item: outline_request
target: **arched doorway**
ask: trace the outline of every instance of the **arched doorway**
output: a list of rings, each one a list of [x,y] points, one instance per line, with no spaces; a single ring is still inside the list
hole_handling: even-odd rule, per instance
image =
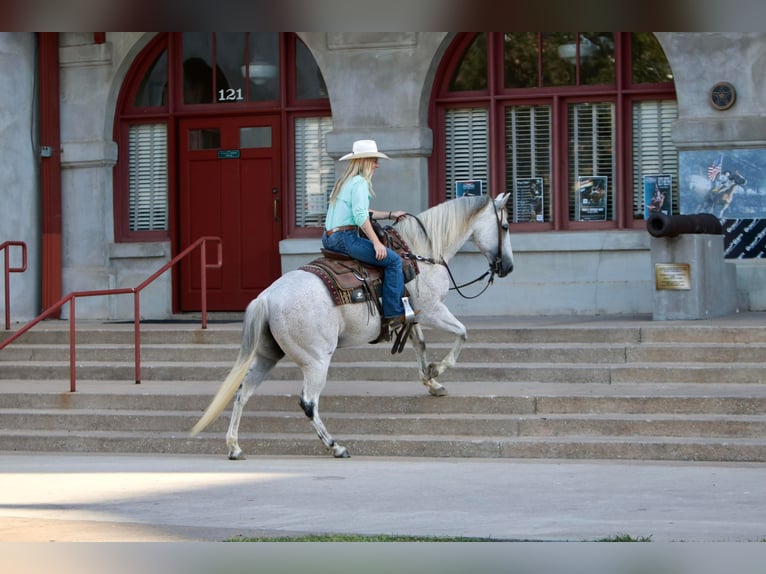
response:
[[[241,310],[280,274],[279,241],[291,231],[297,201],[306,195],[300,175],[314,167],[300,158],[325,156],[322,135],[331,128],[329,102],[322,75],[308,49],[295,34],[273,33],[162,33],[138,55],[121,92],[115,124],[116,138],[123,152],[115,169],[115,237],[117,241],[145,242],[170,239],[175,254],[203,236],[217,236],[223,239],[223,267],[208,274],[208,307],[212,310]],[[199,259],[193,256],[174,273],[174,311],[192,311],[200,308]],[[311,137],[305,137],[307,124],[320,126]]]

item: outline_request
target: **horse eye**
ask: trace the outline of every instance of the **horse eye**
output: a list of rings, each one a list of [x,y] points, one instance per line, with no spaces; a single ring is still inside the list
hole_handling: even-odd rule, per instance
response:
[[[509,226],[508,222],[504,222],[502,225],[502,229],[505,231],[507,231],[509,230]]]

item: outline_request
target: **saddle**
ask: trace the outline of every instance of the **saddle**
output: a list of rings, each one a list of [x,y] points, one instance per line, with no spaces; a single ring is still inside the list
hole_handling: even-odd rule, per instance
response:
[[[300,269],[314,274],[320,278],[327,287],[336,305],[363,303],[374,304],[381,314],[380,295],[383,276],[383,268],[365,264],[342,253],[332,251],[322,248],[322,256],[300,267]],[[402,259],[402,268],[405,284],[411,281],[419,272],[417,262],[409,257],[410,248],[393,227],[387,226],[376,230],[384,245],[398,253]]]

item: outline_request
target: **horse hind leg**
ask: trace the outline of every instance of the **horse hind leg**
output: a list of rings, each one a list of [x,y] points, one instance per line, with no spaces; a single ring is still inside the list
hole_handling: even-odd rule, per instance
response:
[[[245,458],[242,450],[238,442],[238,432],[244,408],[250,398],[256,389],[263,381],[277,362],[277,360],[270,359],[258,354],[252,363],[242,383],[237,391],[233,401],[231,417],[226,437],[226,442],[228,449],[228,458],[231,460],[241,460]]]
[[[302,393],[300,399],[300,405],[306,415],[310,421],[318,436],[321,441],[328,450],[331,450],[335,458],[349,458],[350,456],[346,447],[336,443],[327,430],[319,415],[318,405],[321,392],[325,385],[326,381],[327,372],[329,365],[325,364],[322,369],[304,369],[304,384]]]

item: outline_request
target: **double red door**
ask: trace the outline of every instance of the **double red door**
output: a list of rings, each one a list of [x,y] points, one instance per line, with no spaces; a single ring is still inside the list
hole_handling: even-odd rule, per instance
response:
[[[179,210],[180,252],[202,236],[217,236],[223,240],[223,267],[207,273],[208,310],[241,311],[255,297],[278,277],[281,269],[278,244],[281,238],[280,141],[279,116],[268,117],[200,118],[181,120],[179,138],[179,177],[180,191]],[[185,260],[180,271],[180,305],[182,312],[201,309],[200,260],[194,252]],[[208,261],[215,261],[215,246],[208,246]]]

